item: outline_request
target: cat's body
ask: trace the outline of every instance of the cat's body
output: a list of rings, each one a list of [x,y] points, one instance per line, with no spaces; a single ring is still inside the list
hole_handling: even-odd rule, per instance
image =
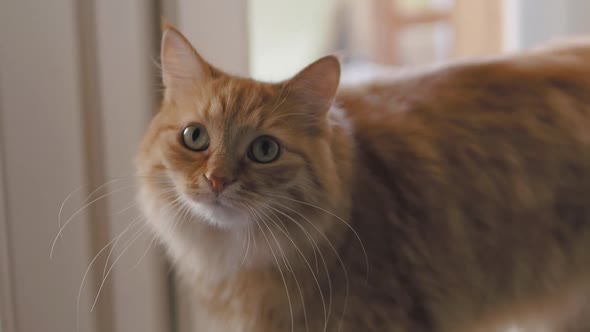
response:
[[[384,296],[392,306],[381,308],[382,319],[394,321],[401,315],[412,327],[407,331],[457,331],[466,322],[472,330],[483,317],[515,319],[552,320],[551,313],[563,309],[558,315],[576,310],[566,305],[573,294],[588,297],[584,292],[590,287],[590,44],[585,47],[544,54],[534,54],[494,61],[453,66],[386,85],[379,85],[347,93],[341,99],[355,130],[357,178],[354,194],[353,224],[365,243],[372,269],[369,276],[375,288],[395,290]],[[357,254],[358,264],[362,264],[362,255]]]
[[[180,275],[199,305],[195,320],[203,331],[393,331],[494,331],[511,323],[542,323],[556,331],[587,331],[579,325],[590,282],[590,44],[477,63],[460,64],[381,83],[341,90],[334,101],[334,59],[320,60],[287,83],[272,85],[231,77],[205,65],[196,54],[194,64],[183,51],[187,41],[175,35],[163,45],[164,78],[168,91],[162,108],[145,139],[139,159],[139,174],[146,176],[139,195],[143,209],[175,261]],[[259,134],[277,136],[283,150],[274,162],[250,165],[240,151]],[[200,151],[187,151],[178,140],[185,125],[205,122],[211,144]],[[227,202],[203,203],[211,196],[201,196],[208,180],[213,191],[217,190],[208,169],[224,172]],[[198,204],[186,203],[185,188],[195,188]],[[192,77],[174,69],[177,64],[194,72]],[[176,201],[161,194],[177,190]],[[180,200],[184,210],[168,208]],[[239,127],[250,122],[253,130]],[[265,119],[255,125],[252,118]],[[247,130],[261,132],[248,136]]]

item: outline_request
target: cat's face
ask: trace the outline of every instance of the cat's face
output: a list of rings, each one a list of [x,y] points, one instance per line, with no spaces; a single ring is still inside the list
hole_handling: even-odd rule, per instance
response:
[[[271,219],[289,220],[302,206],[298,201],[314,204],[327,204],[326,194],[335,189],[334,162],[329,144],[330,130],[327,114],[338,85],[339,67],[337,60],[331,57],[319,60],[288,81],[276,84],[270,84],[229,76],[208,65],[175,29],[166,29],[162,45],[162,64],[164,83],[166,87],[164,102],[160,111],[153,120],[145,136],[137,161],[140,184],[140,202],[149,220],[168,241],[177,241],[175,232],[192,232],[184,228],[196,224],[221,230],[260,229],[260,224]]]
[[[195,92],[194,97],[181,102],[168,105],[155,120],[158,138],[149,149],[158,151],[157,160],[161,167],[160,174],[169,178],[178,199],[206,222],[223,227],[240,227],[249,222],[249,209],[261,209],[258,205],[265,204],[264,193],[281,191],[305,181],[308,175],[301,172],[305,169],[305,156],[296,142],[303,143],[294,137],[294,132],[302,128],[284,128],[284,124],[265,117],[277,103],[279,94],[275,87],[220,78],[207,87],[207,92]]]

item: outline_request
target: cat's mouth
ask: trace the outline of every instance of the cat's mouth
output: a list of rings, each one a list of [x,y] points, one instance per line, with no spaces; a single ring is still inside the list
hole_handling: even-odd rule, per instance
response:
[[[225,196],[221,194],[209,193],[205,193],[207,194],[201,194],[192,198],[194,200],[198,202],[204,203],[219,207],[224,206],[231,206],[231,203],[229,199]]]
[[[236,204],[229,198],[224,195],[220,195],[213,193],[205,193],[197,196],[193,196],[185,194],[182,197],[193,212],[195,214],[216,225],[221,225],[225,227],[240,224],[247,222],[247,216],[237,204]]]
[[[218,196],[212,195],[213,196],[202,202],[217,208],[233,208],[233,206],[224,199]]]

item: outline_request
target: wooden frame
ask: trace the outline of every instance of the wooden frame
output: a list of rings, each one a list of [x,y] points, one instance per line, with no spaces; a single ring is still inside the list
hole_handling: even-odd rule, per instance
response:
[[[102,132],[100,153],[103,164],[101,184],[116,177],[133,175],[134,171],[133,161],[140,141],[151,117],[157,108],[157,99],[159,88],[157,68],[153,60],[158,58],[160,18],[158,14],[156,1],[95,1],[96,36],[97,76],[97,98],[100,102],[100,117]],[[148,247],[153,244],[151,234],[138,238],[137,244],[130,246],[123,255],[124,247],[114,251],[113,257],[121,257],[120,268],[112,271],[112,328],[117,331],[161,332],[171,330],[168,295],[167,270],[163,255]],[[133,208],[124,218],[105,216],[109,230],[109,240],[122,233],[140,212]],[[107,215],[112,215],[122,208],[118,201],[134,202],[135,189],[120,192],[106,200]],[[106,244],[102,241],[94,250],[95,253]],[[134,180],[122,182],[127,186],[133,186]]]
[[[455,0],[451,8],[447,10],[439,10],[431,9],[415,12],[405,12],[401,9],[396,7],[391,0],[374,0],[373,4],[376,40],[375,45],[375,60],[381,64],[392,65],[399,65],[399,59],[394,46],[399,43],[400,35],[404,29],[417,25],[441,22],[447,22],[452,25],[454,32],[453,57],[463,57],[498,53],[502,51],[504,46],[503,36],[504,0]]]
[[[8,214],[5,203],[4,169],[3,165],[2,150],[0,150],[0,331],[15,331],[13,307],[14,305],[14,295],[12,290],[13,286],[10,253],[10,241],[8,237],[8,223],[7,218]],[[2,141],[2,126],[0,120],[0,141]],[[2,113],[0,108],[0,115]]]
[[[500,0],[455,0],[452,18],[455,32],[454,57],[466,57],[495,54],[502,52],[504,48],[504,1]]]
[[[434,23],[439,22],[450,22],[452,18],[452,11],[448,10],[440,10],[430,9],[414,12],[405,12],[399,8],[390,0],[374,0],[373,4],[373,8],[375,15],[375,32],[377,36],[375,47],[375,60],[382,64],[391,65],[399,64],[399,59],[395,47],[399,42],[400,36],[404,29],[417,25]]]

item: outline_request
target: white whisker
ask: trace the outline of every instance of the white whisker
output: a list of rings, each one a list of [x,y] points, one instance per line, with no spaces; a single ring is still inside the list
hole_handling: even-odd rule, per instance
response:
[[[138,204],[136,200],[134,200],[133,203],[126,207],[116,211],[110,214],[109,216],[114,216],[125,213],[127,211],[131,209]],[[162,191],[159,192],[160,195],[163,194],[176,191],[176,188],[170,188],[170,189]]]
[[[309,223],[326,241],[326,242],[333,251],[343,270],[345,278],[346,288],[345,300],[343,306],[343,311],[342,316],[344,316],[346,310],[349,293],[349,279],[347,271],[345,265],[338,252],[334,246],[325,234],[319,229],[317,227],[311,220],[302,214],[297,211],[279,203],[272,202],[283,207],[295,213],[301,217]],[[278,212],[286,216],[292,220],[295,221],[292,217],[281,211],[279,209],[273,208]],[[341,320],[339,329],[341,328],[342,320]]]
[[[325,271],[328,284],[329,291],[328,308],[326,312],[325,306],[325,302],[323,302],[325,315],[325,320],[324,331],[326,331],[328,326],[329,319],[331,315],[332,305],[333,305],[332,300],[333,293],[332,288],[331,280],[327,264],[321,250],[315,241],[312,242],[317,248],[320,255],[320,258],[324,266]],[[275,208],[271,206],[267,207],[283,215],[288,218],[305,233],[308,231],[296,220],[290,216]],[[322,300],[324,299],[323,292],[322,294],[318,279],[312,272],[316,281]]]
[[[66,196],[61,205],[58,214],[58,229],[61,229],[61,218],[63,211],[64,208],[66,204],[73,195],[82,189],[87,187],[90,185],[81,185]],[[108,181],[102,185],[97,188],[96,188],[88,195],[83,204],[86,203],[95,192],[105,186],[112,183],[121,181],[127,178],[125,177],[123,178],[115,178]],[[59,238],[60,236],[63,240],[63,235],[59,233]]]
[[[132,188],[134,187],[125,187],[117,189],[116,189],[106,194],[104,194],[97,198],[87,203],[79,209],[62,225],[54,239],[50,250],[50,259],[52,259],[53,255],[54,248],[56,244],[57,239],[58,239],[67,225],[77,216],[89,206],[99,200],[126,189]]]
[[[113,252],[122,236],[118,236],[112,240],[115,240],[113,245],[112,245],[108,255],[107,256],[103,269],[102,278],[104,278],[106,273],[107,267]],[[130,224],[134,224],[138,221],[142,219],[143,217],[144,216],[140,215],[133,220],[132,220]],[[125,233],[120,233],[123,234]]]
[[[154,235],[152,239],[148,245],[144,252],[140,258],[129,270],[130,271],[132,271],[136,269],[147,255],[147,254],[149,251],[149,250],[156,240],[157,239],[157,235]]]
[[[76,312],[76,331],[79,331],[79,311],[81,296],[84,284],[90,270],[92,266],[98,258],[102,252],[112,244],[117,242],[126,232],[139,223],[140,222],[136,221],[129,224],[118,236],[114,238],[101,249],[94,257],[91,261],[83,276],[79,289],[77,297]]]
[[[147,228],[147,224],[144,224],[140,229],[140,231],[123,250],[121,253],[115,260],[107,272],[107,273],[103,279],[100,286],[90,311],[92,312],[93,311],[95,307],[101,292],[108,277],[110,273],[118,261],[129,248],[143,233]]]
[[[280,266],[280,264],[276,255],[269,240],[257,219],[254,215],[256,214],[251,212],[256,211],[251,207],[249,207],[251,214],[256,225],[257,225],[266,241],[268,245],[272,255],[276,263],[284,285],[289,306],[291,321],[291,331],[294,332],[294,323],[293,308],[291,299],[290,295],[285,276]]]
[[[274,223],[281,232],[287,237],[303,260],[310,271],[318,289],[322,303],[324,314],[325,323],[324,326],[324,331],[327,331],[328,322],[330,314],[331,300],[327,310],[326,307],[325,298],[321,287],[318,279],[305,255],[286,230],[282,228],[276,223]],[[280,218],[271,210],[263,203],[258,203],[262,207],[267,209],[272,212],[276,219],[280,221]],[[304,315],[306,322],[306,331],[307,329],[307,317],[306,317],[304,300],[302,300],[304,307]],[[272,218],[270,218],[264,211],[260,211],[268,218],[268,220],[272,222]],[[312,249],[315,255],[315,248],[312,243]],[[330,284],[329,276],[328,274],[328,281]],[[330,295],[331,297],[331,290]],[[327,272],[327,266],[326,269]]]
[[[250,248],[251,236],[251,227],[249,223],[247,225],[247,234],[245,238],[244,239],[244,243],[242,247],[242,249],[244,248],[244,244],[247,243],[246,248],[246,250],[243,258],[239,266],[241,268],[246,260],[249,253]]]
[[[182,201],[177,197],[173,202],[169,204],[169,208],[171,204],[173,209],[179,208],[174,214],[175,217],[180,210],[184,210],[179,217],[175,224],[172,233],[176,227],[178,223],[182,224],[186,218],[187,214],[189,210],[186,206],[183,205]],[[136,269],[147,255],[153,244],[155,248],[156,240],[158,236],[156,232],[150,242],[147,246],[139,260],[128,270],[132,271]],[[168,195],[172,197],[176,195],[174,195]],[[179,219],[182,218],[182,221]]]
[[[267,195],[285,199],[302,204],[308,206],[318,209],[336,218],[349,228],[353,233],[358,241],[363,251],[365,257],[366,269],[366,280],[368,281],[369,268],[369,264],[368,257],[365,247],[359,235],[350,224],[340,217],[333,213],[327,210],[315,205],[288,197],[278,195],[266,192],[265,194]]]

